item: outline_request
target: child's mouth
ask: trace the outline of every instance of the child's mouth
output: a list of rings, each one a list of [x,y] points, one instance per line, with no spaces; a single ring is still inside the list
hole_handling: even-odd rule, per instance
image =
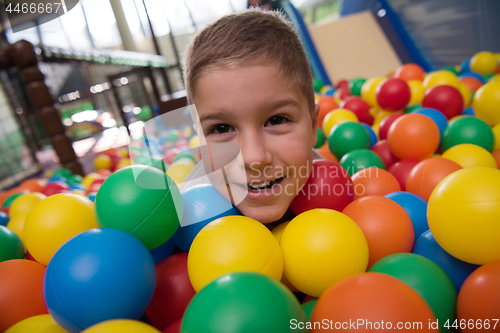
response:
[[[247,186],[249,191],[254,192],[263,192],[268,190],[277,185],[281,183],[285,177],[284,176],[268,182],[266,180],[266,182],[262,184],[257,184],[260,186],[252,185],[248,184]]]

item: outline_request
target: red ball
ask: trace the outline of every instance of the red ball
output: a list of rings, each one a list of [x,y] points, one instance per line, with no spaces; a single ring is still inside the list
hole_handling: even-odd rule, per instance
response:
[[[388,116],[387,116],[380,121],[379,128],[379,136],[380,140],[384,140],[387,139],[387,135],[390,127],[395,121],[403,115],[402,113],[395,113],[397,114],[392,114]]]
[[[117,164],[120,162],[121,158],[121,157],[115,154],[116,155],[110,155],[111,161],[111,170],[116,170]]]
[[[388,169],[395,163],[399,161],[399,158],[392,154],[391,150],[390,152],[389,144],[387,140],[380,140],[370,149],[374,152],[381,158],[385,165],[386,169]]]
[[[86,191],[85,193],[87,194],[95,192],[98,192],[99,189],[106,179],[107,178],[101,178],[94,180],[94,181],[89,187]]]
[[[464,104],[462,95],[459,90],[454,87],[447,85],[439,85],[431,88],[426,91],[422,103],[422,107],[427,108],[432,108],[436,109],[440,111],[449,119],[461,114],[462,113]]]
[[[180,333],[182,321],[182,319],[179,319],[166,328],[162,333]]]
[[[349,84],[347,80],[340,80],[337,84],[336,89],[338,89],[342,87],[346,87],[347,87],[347,89]]]
[[[401,191],[406,191],[406,182],[408,178],[408,177],[412,170],[419,162],[418,160],[405,159],[399,161],[391,166],[388,170],[396,179],[399,183],[401,188]]]
[[[157,280],[156,289],[151,303],[146,312],[146,314],[151,323],[159,330],[163,330],[176,321],[181,319],[189,303],[194,296],[195,292],[189,279],[187,268],[187,263],[188,253],[178,253],[166,258],[156,265],[156,270]]]
[[[362,122],[372,126],[374,119],[369,112],[370,107],[363,99],[357,96],[348,96],[340,103],[339,108],[347,109],[355,113],[361,123]]]
[[[172,164],[175,158],[180,151],[178,148],[171,148],[164,154],[163,158],[164,162],[168,165]]]
[[[411,91],[408,85],[404,80],[396,78],[392,78],[382,82],[383,83],[379,84],[376,90],[376,95],[377,101],[381,108],[390,111],[396,111],[404,109],[408,104],[411,98]]]
[[[346,87],[341,87],[337,89],[334,95],[342,100],[343,100],[350,96],[350,90],[348,86]]]
[[[62,193],[66,193],[71,192],[71,188],[66,183],[59,181],[53,181],[55,182],[48,183],[44,188],[42,191],[43,195],[50,196],[56,194]]]
[[[299,192],[289,206],[296,215],[312,209],[320,208],[324,208],[341,211],[354,199],[353,182],[348,172],[338,164],[334,162],[326,160],[314,160],[311,174],[307,182]]]

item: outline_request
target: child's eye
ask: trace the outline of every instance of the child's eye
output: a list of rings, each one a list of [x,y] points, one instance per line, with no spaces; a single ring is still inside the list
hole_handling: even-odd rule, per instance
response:
[[[289,118],[288,118],[284,116],[278,115],[270,118],[266,123],[266,125],[274,126],[283,124],[290,121]]]
[[[218,124],[213,126],[212,126],[209,131],[208,134],[224,134],[229,132],[235,129],[231,126],[226,124]]]

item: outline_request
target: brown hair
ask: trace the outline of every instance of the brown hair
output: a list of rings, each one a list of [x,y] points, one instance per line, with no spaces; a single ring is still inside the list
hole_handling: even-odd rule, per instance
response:
[[[189,104],[192,104],[197,80],[207,70],[233,65],[241,65],[250,64],[257,60],[268,61],[277,63],[280,73],[285,77],[299,84],[306,98],[311,114],[314,109],[314,94],[311,69],[303,46],[292,24],[286,19],[282,13],[273,11],[265,12],[255,7],[244,12],[225,16],[207,27],[196,36],[187,50],[184,74]]]

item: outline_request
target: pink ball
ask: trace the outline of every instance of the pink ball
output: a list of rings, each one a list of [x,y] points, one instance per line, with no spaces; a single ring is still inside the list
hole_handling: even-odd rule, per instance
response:
[[[376,95],[377,101],[381,108],[390,111],[396,111],[401,110],[405,108],[409,102],[411,97],[411,91],[406,81],[397,78],[393,78],[382,82],[376,89]]]
[[[463,98],[459,90],[454,87],[447,85],[438,85],[440,86],[435,86],[427,90],[423,98],[422,107],[427,108],[432,108],[436,109],[440,111],[449,119],[461,114],[463,110]]]

